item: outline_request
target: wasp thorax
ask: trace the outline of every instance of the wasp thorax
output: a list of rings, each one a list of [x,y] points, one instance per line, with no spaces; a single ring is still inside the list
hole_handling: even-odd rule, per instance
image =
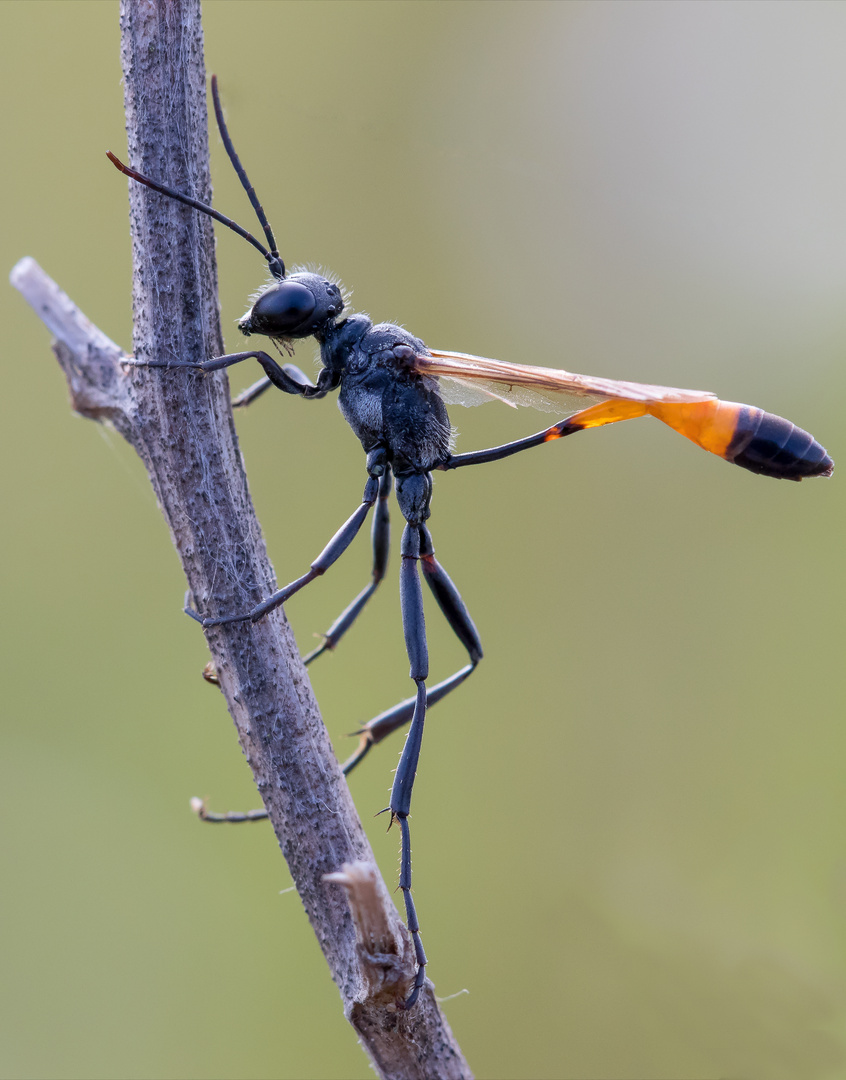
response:
[[[250,310],[239,322],[239,327],[245,335],[261,334],[276,338],[301,338],[313,335],[343,311],[344,303],[340,287],[316,274],[300,272],[270,286],[258,297]]]

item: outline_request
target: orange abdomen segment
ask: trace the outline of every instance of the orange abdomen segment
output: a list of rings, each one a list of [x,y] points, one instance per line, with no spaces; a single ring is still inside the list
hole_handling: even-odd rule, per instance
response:
[[[694,403],[654,403],[649,405],[647,411],[701,447],[755,473],[780,478],[798,480],[812,476],[830,476],[833,470],[833,462],[824,449],[811,435],[787,420],[754,407],[713,399]]]

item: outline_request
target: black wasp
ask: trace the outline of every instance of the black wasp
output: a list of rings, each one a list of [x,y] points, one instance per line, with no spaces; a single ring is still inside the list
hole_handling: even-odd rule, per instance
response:
[[[424,982],[426,959],[411,891],[411,856],[408,818],[427,709],[463,682],[483,657],[478,633],[456,587],[436,559],[428,522],[432,492],[432,472],[491,462],[586,429],[645,415],[653,415],[705,449],[756,473],[793,480],[832,474],[833,463],[820,443],[788,421],[749,406],[721,401],[709,393],[583,376],[559,370],[510,364],[464,354],[433,351],[401,327],[385,323],[375,325],[365,314],[345,314],[345,300],[338,285],[315,272],[287,272],[270,226],[230,140],[213,75],[211,95],[223,144],[260,221],[268,246],[216,210],[137,173],[109,154],[114,165],[133,180],[190,206],[234,230],[263,254],[273,278],[238,324],[245,336],[261,334],[289,352],[291,341],[313,337],[319,344],[322,367],[314,384],[293,363],[280,364],[264,351],[251,350],[218,357],[190,367],[208,372],[255,358],[266,374],[236,402],[245,405],[271,386],[305,399],[319,399],[338,389],[340,409],[365,450],[367,477],[362,503],[304,574],[245,613],[200,620],[204,628],[245,620],[257,621],[325,571],[344,553],[374,506],[372,580],[329,628],[320,647],[304,658],[306,663],[335,646],[353,623],[385,575],[389,543],[388,498],[395,478],[397,502],[405,521],[401,544],[400,592],[405,641],[416,695],[363,725],[359,747],[342,768],[347,774],[377,742],[411,722],[393,784],[389,809],[401,832],[400,883],[419,970],[404,1007],[414,1006]],[[469,403],[480,396],[566,413],[562,398],[586,399],[592,403],[539,433],[486,450],[461,454],[451,452],[451,426],[444,402]],[[448,623],[467,651],[469,663],[427,691],[428,657],[419,569]],[[175,367],[167,361],[154,361],[146,366]]]

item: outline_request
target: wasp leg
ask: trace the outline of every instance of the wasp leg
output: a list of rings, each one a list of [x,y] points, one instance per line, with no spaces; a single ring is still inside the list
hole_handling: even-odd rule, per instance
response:
[[[231,354],[209,359],[198,364],[197,368],[205,372],[213,372],[252,358],[256,359],[262,368],[269,383],[287,393],[308,398],[320,398],[339,385],[339,377],[325,369],[321,369],[316,386],[293,364],[281,365],[267,353],[261,350],[255,350]],[[265,390],[264,380],[260,380],[244,393],[253,395],[248,400],[253,400]]]
[[[405,526],[402,539],[402,561],[400,575],[401,609],[406,648],[410,664],[410,676],[416,684],[416,698],[411,724],[394,779],[390,800],[391,823],[398,820],[401,832],[401,863],[399,885],[404,897],[408,929],[412,937],[418,969],[412,988],[404,1003],[406,1010],[414,1005],[425,982],[426,955],[423,948],[415,906],[411,894],[411,851],[408,818],[422,740],[426,710],[426,690],[425,681],[428,676],[428,653],[418,563],[420,559],[420,527],[410,523]]]
[[[351,756],[342,764],[342,772],[347,776],[366,755],[371,748],[395,731],[407,726],[413,715],[417,697],[407,699],[369,721],[353,734],[361,736],[359,746]],[[467,665],[451,676],[427,690],[427,709],[433,706],[466,679],[475,670],[477,660]]]
[[[435,559],[431,537],[426,527],[413,517],[405,527],[402,539],[402,561],[400,573],[400,591],[403,627],[411,677],[417,685],[410,727],[394,779],[390,800],[391,822],[398,821],[401,833],[401,860],[399,886],[403,893],[408,927],[414,946],[418,971],[403,1008],[409,1009],[414,1005],[425,982],[426,955],[422,943],[417,913],[411,893],[411,849],[408,819],[422,741],[428,699],[425,682],[428,677],[428,652],[418,564],[422,564],[424,575],[438,603],[451,626],[470,654],[470,671],[483,655],[478,635],[455,587]],[[450,689],[466,677],[467,671],[447,681]],[[441,696],[448,691],[442,687]]]
[[[308,572],[264,600],[246,613],[215,618],[200,618],[187,607],[186,613],[197,619],[206,628],[242,621],[255,622],[286,601],[303,587],[324,573],[343,553],[358,533],[371,508],[377,501],[380,483],[379,477],[370,475],[365,488],[362,503],[355,512],[335,535],[326,547],[312,564]]]
[[[376,505],[371,535],[373,557],[371,581],[333,623],[323,637],[322,644],[303,658],[306,666],[324,652],[334,650],[340,640],[354,622],[383,579],[387,568],[390,543],[390,525],[388,503],[392,483],[390,470],[386,470],[380,481],[378,501]]]
[[[584,429],[580,424],[573,422],[576,417],[570,417],[542,431],[518,440],[487,449],[455,455],[451,455],[435,468],[442,470],[448,470],[469,465],[482,464],[500,460],[529,448],[553,441]]]
[[[434,551],[428,529],[421,527],[421,565],[424,577],[450,626],[467,650],[470,662],[451,676],[427,690],[426,705],[429,709],[463,682],[474,670],[483,655],[480,639],[467,609],[455,585],[434,557]],[[416,697],[411,697],[373,718],[359,730],[360,745],[341,768],[345,775],[350,773],[372,747],[394,732],[406,726],[411,720],[415,709]]]
[[[325,369],[321,370],[315,385],[293,364],[281,365],[265,351],[255,350],[225,355],[196,363],[160,360],[140,361],[132,359],[125,362],[133,366],[172,369],[183,368],[206,373],[223,369],[248,359],[256,359],[265,372],[265,376],[236,399],[238,405],[248,404],[272,385],[290,394],[307,398],[321,398],[339,385],[339,377]]]
[[[232,402],[233,408],[239,408],[248,406],[274,384],[266,375],[241,392]]]

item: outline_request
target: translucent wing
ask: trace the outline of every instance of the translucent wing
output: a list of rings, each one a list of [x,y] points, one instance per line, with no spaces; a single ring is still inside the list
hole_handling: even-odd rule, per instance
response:
[[[613,380],[571,373],[563,370],[515,364],[466,354],[431,350],[429,354],[415,356],[414,370],[423,375],[437,376],[441,381],[442,396],[448,404],[476,405],[486,400],[498,399],[512,406],[524,405],[545,411],[560,413],[584,408],[586,404],[612,399],[646,403],[691,403],[715,400],[715,395],[708,392]]]
[[[560,415],[583,408],[586,403],[601,401],[600,397],[592,395],[577,395],[562,392],[544,393],[516,384],[508,385],[500,384],[484,379],[469,379],[439,376],[439,387],[441,396],[446,404],[470,407],[497,400],[513,408],[523,406]]]

